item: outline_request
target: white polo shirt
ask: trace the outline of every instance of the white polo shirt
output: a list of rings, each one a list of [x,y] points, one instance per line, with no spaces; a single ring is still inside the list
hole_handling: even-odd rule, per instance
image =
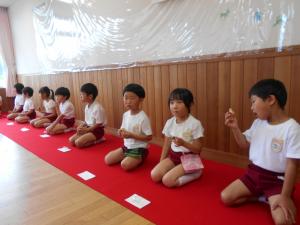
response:
[[[89,105],[87,104],[85,107],[85,121],[88,126],[92,126],[96,124],[102,124],[104,127],[107,123],[107,120],[104,108],[102,106],[99,102],[95,101],[93,103]]]
[[[280,124],[274,125],[269,124],[267,120],[256,119],[253,123],[250,129],[247,130],[243,133],[250,144],[249,157],[253,164],[270,171],[281,173],[285,172],[287,158],[291,158],[300,159],[300,126],[294,119],[290,119]]]
[[[65,119],[70,119],[75,117],[75,112],[73,104],[68,100],[67,100],[64,102],[59,104],[59,109],[61,114],[63,114]]]
[[[199,138],[204,136],[204,129],[200,121],[198,120],[190,114],[188,118],[183,122],[181,123],[177,123],[176,121],[176,117],[173,117],[168,120],[167,121],[162,132],[166,137],[171,137],[169,138],[177,137],[182,139],[185,141],[190,143]],[[171,145],[171,149],[175,152],[190,152],[190,150],[182,146],[176,146],[172,141]]]
[[[23,108],[23,112],[27,112],[35,108],[34,105],[33,100],[32,102],[32,98],[29,98],[25,99],[25,100]]]
[[[53,99],[49,99],[47,102],[47,100],[43,100],[43,105],[45,109],[45,112],[48,113],[55,113],[55,108],[56,104],[54,100]]]
[[[24,105],[24,96],[21,94],[17,94],[14,101],[14,106],[15,108],[19,108],[19,107]]]
[[[131,114],[130,110],[123,114],[123,118],[122,122],[121,129],[123,128],[128,131],[139,135],[145,135],[147,136],[152,135],[152,131],[150,121],[148,117],[144,111],[140,111],[138,114],[132,115]],[[148,144],[148,142],[146,142],[138,140],[131,138],[125,138],[124,141],[124,146],[128,148],[128,149],[139,148],[147,148]]]

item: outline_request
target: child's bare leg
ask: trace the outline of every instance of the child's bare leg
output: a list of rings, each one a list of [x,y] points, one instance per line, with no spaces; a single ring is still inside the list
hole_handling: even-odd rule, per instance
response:
[[[282,225],[295,224],[296,213],[296,209],[295,204],[293,208],[290,212],[287,212],[293,216],[289,216],[287,220],[284,213],[284,212],[281,207],[277,207],[276,209],[272,210],[272,208],[275,203],[280,197],[279,193],[278,195],[274,195],[269,197],[268,200],[270,204],[271,212],[273,220],[276,225]]]
[[[126,157],[121,161],[121,166],[124,170],[128,171],[133,169],[135,168],[142,163],[143,159],[142,158]]]
[[[59,134],[64,133],[64,131],[67,127],[63,124],[57,124],[55,125],[50,125],[50,126],[46,128],[47,133],[51,135]]]
[[[31,119],[30,123],[33,127],[35,123],[39,120],[41,119],[39,118],[37,118],[32,120]]]
[[[34,122],[33,126],[39,128],[45,127],[44,126],[44,124],[48,123],[49,125],[50,121],[50,120],[46,118],[42,118],[44,119],[38,119],[38,120]]]
[[[173,187],[179,186],[180,184],[178,180],[181,177],[185,175],[185,172],[183,168],[182,164],[179,164],[166,173],[163,177],[162,181],[164,185],[170,188]]]
[[[19,114],[20,113],[11,113],[6,117],[10,120],[14,120]]]
[[[75,141],[75,145],[79,148],[87,147],[95,143],[96,139],[95,135],[90,132],[88,133],[87,133],[78,137]]]
[[[51,125],[51,122],[47,123],[45,123],[44,122],[43,127],[46,128]]]
[[[170,170],[175,167],[174,163],[168,158],[165,158],[154,167],[151,172],[151,177],[154,182],[160,182],[165,174]]]
[[[124,155],[123,150],[122,148],[118,148],[118,149],[112,151],[108,153],[105,157],[105,163],[108,165],[112,165],[120,162],[124,159]]]
[[[28,116],[17,116],[15,119],[16,122],[19,123],[28,123],[30,119]]]
[[[241,180],[237,179],[225,188],[221,193],[221,199],[224,204],[228,206],[232,206],[234,205],[241,204],[254,197],[250,191]]]
[[[75,142],[77,138],[78,139],[81,135],[80,135],[76,133],[70,137],[69,140],[70,143],[75,146]]]

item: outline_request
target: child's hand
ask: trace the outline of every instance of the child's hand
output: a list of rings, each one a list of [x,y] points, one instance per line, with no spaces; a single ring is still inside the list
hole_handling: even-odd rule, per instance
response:
[[[89,128],[85,126],[79,126],[77,129],[77,133],[83,135],[81,134],[85,134],[89,132]]]
[[[127,138],[131,138],[132,137],[132,133],[124,129],[121,129],[120,131],[120,135],[121,137],[126,139]]]
[[[230,108],[228,112],[225,113],[225,125],[231,128],[237,128],[238,126],[238,124],[234,111]]]
[[[186,143],[185,142],[183,139],[176,137],[174,137],[173,136],[172,141],[177,147],[182,146]]]
[[[279,207],[281,208],[284,213],[285,219],[285,223],[288,224],[296,224],[296,208],[292,199],[289,197],[281,195],[274,203],[271,207],[272,210],[274,210]]]
[[[122,137],[122,134],[125,129],[123,128],[122,128],[117,131],[117,132],[120,137]]]

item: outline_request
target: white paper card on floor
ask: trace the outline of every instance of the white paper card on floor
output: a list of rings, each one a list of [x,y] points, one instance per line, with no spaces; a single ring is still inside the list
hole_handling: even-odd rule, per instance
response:
[[[25,127],[24,127],[20,129],[22,132],[26,132],[30,130],[29,129]]]
[[[43,138],[49,138],[51,136],[47,134],[41,134],[40,137]]]
[[[8,122],[7,125],[10,126],[14,125],[14,123],[12,122]]]
[[[62,152],[66,152],[71,151],[71,149],[65,146],[61,147],[57,149]]]
[[[131,204],[140,209],[151,203],[150,201],[136,194],[133,194],[133,195],[126,199],[124,200],[127,202]]]
[[[88,171],[84,171],[84,172],[78,174],[76,174],[84,180],[89,180],[95,177],[96,177],[96,176]]]

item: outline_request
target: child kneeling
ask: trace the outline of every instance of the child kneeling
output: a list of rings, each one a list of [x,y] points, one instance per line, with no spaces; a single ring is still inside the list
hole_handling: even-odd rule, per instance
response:
[[[125,170],[131,170],[137,167],[144,161],[148,154],[148,143],[152,138],[152,131],[149,119],[145,112],[141,110],[141,105],[145,97],[145,92],[142,86],[135,84],[128,84],[123,91],[123,99],[125,108],[129,110],[123,114],[123,118],[121,127],[118,132],[120,136],[124,139],[124,146],[113,151],[107,154],[105,158],[105,163],[108,165],[112,165],[121,162],[121,167]]]
[[[55,121],[50,124],[46,129],[47,133],[51,135],[52,135],[60,134],[65,133],[75,129],[72,127],[74,126],[75,120],[75,112],[73,104],[69,100],[70,96],[70,92],[68,88],[63,87],[59,87],[55,92],[56,101],[59,106],[55,108],[58,116]]]
[[[93,83],[87,83],[81,86],[81,98],[82,102],[87,103],[85,107],[85,122],[81,123],[77,128],[77,133],[70,137],[69,141],[74,145],[79,148],[86,147],[95,144],[104,140],[104,128],[107,122],[105,112],[101,104],[95,100],[98,95],[98,89]]]
[[[54,95],[53,90],[49,89],[47,86],[43,86],[45,87],[40,88],[39,93],[42,100],[42,110],[37,112],[38,114],[38,118],[31,120],[30,124],[34,127],[39,128],[45,127],[49,126],[52,122],[54,122],[57,117],[56,108],[56,104],[54,100]]]
[[[182,88],[177,88],[170,93],[169,100],[169,104],[170,110],[173,115],[173,117],[167,121],[162,133],[165,135],[164,143],[161,156],[160,161],[151,172],[152,181],[158,182],[162,181],[165,186],[170,187],[174,187],[181,186],[200,177],[202,173],[203,166],[199,155],[202,148],[201,140],[204,130],[200,122],[190,114],[190,108],[193,102],[193,95],[188,89]]]
[[[24,87],[23,90],[22,90],[25,101],[24,103],[23,110],[15,119],[16,122],[19,123],[27,123],[36,118],[36,114],[34,104],[32,98],[34,92],[32,88],[30,87]]]
[[[252,104],[251,109],[257,118],[253,123],[251,128],[242,133],[239,127],[235,113],[231,110],[225,114],[225,124],[230,127],[234,135],[236,141],[241,148],[249,149],[249,155],[251,163],[248,168],[246,173],[240,178],[234,181],[223,190],[221,194],[221,198],[224,203],[229,206],[233,206],[255,200],[265,200],[269,202],[270,206],[270,210],[275,224],[292,224],[296,223],[296,208],[292,198],[297,175],[297,168],[300,160],[300,126],[295,120],[287,116],[284,109],[287,99],[287,92],[282,82],[274,79],[266,79],[258,82],[250,89],[249,94]]]

